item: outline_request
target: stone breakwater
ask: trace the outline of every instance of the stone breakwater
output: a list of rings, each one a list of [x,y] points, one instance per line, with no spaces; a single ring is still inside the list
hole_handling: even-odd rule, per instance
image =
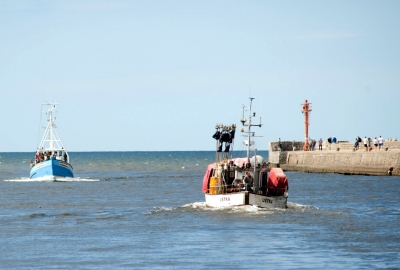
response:
[[[323,144],[323,151],[319,151],[317,146],[315,151],[302,151],[303,147],[302,142],[296,142],[296,148],[293,152],[293,142],[282,142],[282,151],[279,151],[279,144],[275,142],[269,144],[269,155],[268,160],[272,166],[279,166],[284,170],[323,173],[360,174],[361,175],[395,175],[400,176],[400,142],[395,141],[385,142],[383,147],[380,151],[374,148],[370,151],[365,151],[364,147],[361,143],[359,150],[354,151],[353,147],[353,143],[343,142],[335,144]]]

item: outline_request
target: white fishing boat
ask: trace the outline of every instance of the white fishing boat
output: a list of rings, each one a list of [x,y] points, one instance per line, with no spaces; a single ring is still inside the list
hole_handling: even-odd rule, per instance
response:
[[[30,178],[48,177],[51,179],[70,177],[74,177],[73,172],[73,168],[70,162],[68,153],[64,147],[56,128],[55,121],[53,114],[55,112],[57,103],[45,102],[47,103],[42,104],[42,109],[44,105],[47,110],[41,111],[47,113],[47,126],[34,158],[31,162]]]
[[[280,168],[269,168],[262,156],[258,155],[256,149],[253,157],[250,158],[250,147],[255,144],[251,138],[255,137],[255,132],[251,131],[251,127],[257,126],[261,128],[261,117],[259,124],[252,124],[252,119],[256,114],[251,111],[252,102],[254,98],[250,98],[249,117],[247,121],[244,116],[245,106],[243,106],[243,116],[241,120],[243,127],[247,126],[247,131],[243,128],[241,130],[247,139],[243,142],[247,147],[247,156],[243,158],[229,158],[229,154],[230,148],[234,141],[236,128],[235,124],[228,126],[220,125],[216,125],[216,131],[212,138],[217,139],[216,162],[209,165],[203,179],[203,183],[202,190],[205,194],[205,200],[207,205],[211,207],[237,206],[246,205],[253,205],[264,208],[287,208],[288,189],[289,187],[287,177]],[[225,143],[224,157],[221,157],[222,149]]]

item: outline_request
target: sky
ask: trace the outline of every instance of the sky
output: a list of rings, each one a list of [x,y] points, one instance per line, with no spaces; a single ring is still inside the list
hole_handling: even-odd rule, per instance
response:
[[[307,99],[311,104],[309,136],[317,139],[335,136],[340,141],[354,141],[356,136],[366,137],[400,138],[400,128],[396,121],[400,114],[400,1],[325,1],[211,0],[172,1],[74,0],[65,1],[41,0],[0,0],[0,103],[1,129],[0,152],[35,152],[44,131],[40,104],[51,100],[60,104],[56,118],[57,129],[68,151],[177,151],[214,150],[216,144],[212,137],[217,123],[241,127],[242,105],[249,106],[249,96],[254,98],[252,108],[257,117],[253,121],[258,123],[261,115],[263,127],[251,129],[257,133],[256,149],[267,150],[270,141],[300,141],[304,139],[304,116],[301,112],[301,105]],[[235,138],[234,150],[245,149],[239,131]]]

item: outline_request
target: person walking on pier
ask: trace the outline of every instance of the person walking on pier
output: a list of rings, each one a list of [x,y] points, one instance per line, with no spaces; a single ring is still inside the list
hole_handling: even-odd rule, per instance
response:
[[[373,138],[373,143],[375,147],[376,151],[378,148],[378,141],[376,137],[375,138],[374,140]]]
[[[312,139],[312,151],[316,150],[315,149],[316,141],[315,139]]]
[[[279,150],[282,151],[282,145],[280,137],[278,143],[279,141]]]
[[[379,151],[383,145],[383,138],[380,136],[378,139],[379,147]]]
[[[354,151],[358,150],[359,146],[359,137],[357,137],[354,144]]]
[[[372,141],[369,137],[367,142],[368,150],[369,151],[371,151],[372,147],[371,148],[371,143]]]
[[[365,151],[368,151],[367,146],[368,139],[367,139],[365,135],[365,139],[364,137],[363,141],[365,149]]]
[[[319,141],[318,140],[319,146],[319,150],[322,151],[322,147],[323,141],[321,137]]]

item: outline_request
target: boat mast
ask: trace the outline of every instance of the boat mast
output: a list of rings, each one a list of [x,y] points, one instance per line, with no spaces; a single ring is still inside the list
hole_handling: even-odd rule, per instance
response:
[[[52,149],[53,149],[53,138],[52,140],[53,136],[52,132],[53,122],[52,111],[52,107],[50,107],[50,109],[48,111],[49,117],[48,122],[49,120],[49,138],[48,136],[49,142],[49,148]]]
[[[53,115],[53,111],[58,103],[55,103],[47,102],[41,105],[49,106],[49,109],[46,111],[48,115],[48,120],[47,118],[48,123],[44,134],[40,144],[38,150],[43,150],[41,149],[53,151],[56,150],[64,150],[64,148],[61,140],[56,128],[54,121]],[[48,148],[44,149],[45,145],[44,145],[47,141]]]
[[[248,133],[248,139],[247,154],[247,158],[249,163],[250,161],[250,147],[251,143],[250,139],[251,123],[252,122],[251,119],[251,112],[252,102],[254,98],[250,98],[249,116]]]
[[[260,124],[252,124],[252,122],[251,118],[254,117],[255,117],[256,113],[252,113],[251,106],[252,108],[252,102],[254,98],[250,98],[249,117],[248,122],[246,125],[247,120],[245,119],[244,114],[245,107],[243,104],[243,116],[241,120],[243,126],[248,126],[247,136],[248,140],[246,144],[246,141],[245,143],[247,146],[247,162],[250,163],[250,147],[252,143],[250,140],[251,137],[255,137],[254,132],[252,134],[251,129],[252,126],[257,126],[261,127],[262,126],[261,121],[261,116],[260,119]],[[244,131],[243,127],[241,131],[244,132]]]

